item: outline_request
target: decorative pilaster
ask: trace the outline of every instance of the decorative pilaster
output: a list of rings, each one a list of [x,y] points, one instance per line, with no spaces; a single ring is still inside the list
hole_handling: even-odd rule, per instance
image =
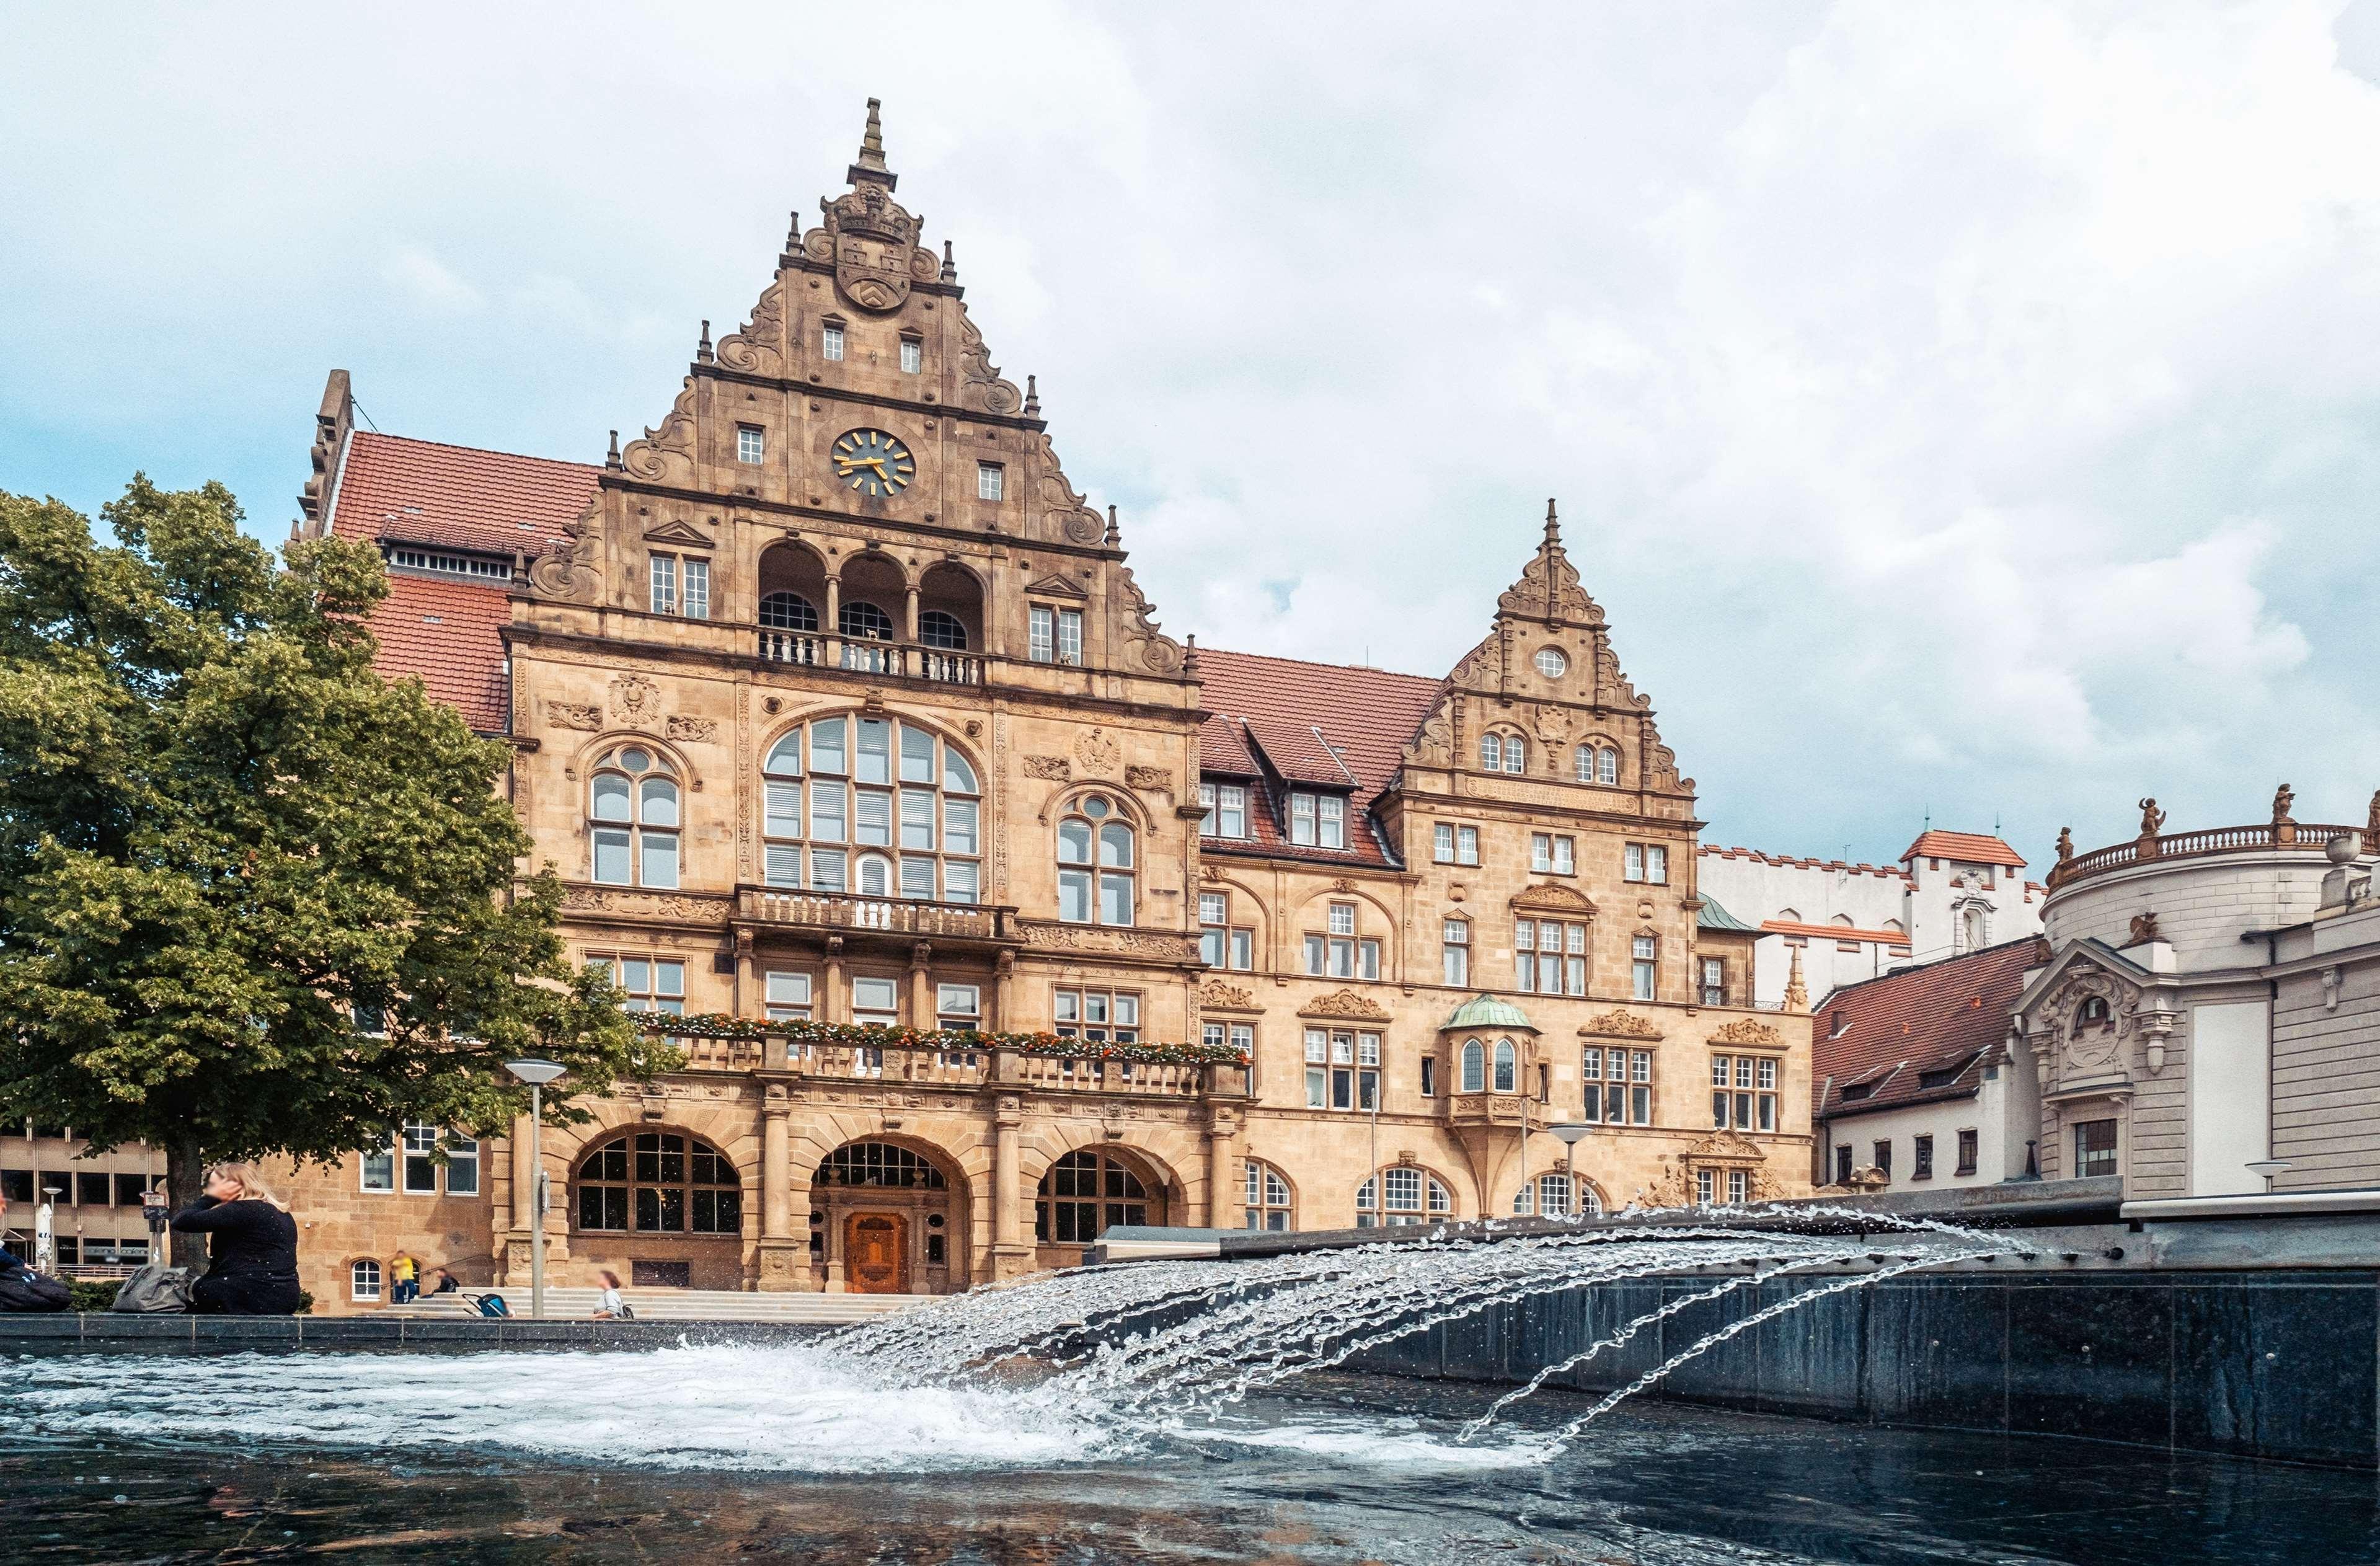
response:
[[[1024,1201],[1021,1184],[1019,1136],[1022,1116],[1021,1099],[1003,1096],[996,1106],[992,1206],[993,1240],[990,1275],[996,1280],[1016,1277],[1032,1269],[1033,1247],[1023,1232]]]

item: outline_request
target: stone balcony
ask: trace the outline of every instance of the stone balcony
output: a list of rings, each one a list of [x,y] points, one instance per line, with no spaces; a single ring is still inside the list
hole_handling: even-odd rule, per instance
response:
[[[857,893],[746,886],[738,892],[737,916],[743,922],[844,934],[881,934],[903,939],[949,942],[1015,943],[1020,938],[1013,907],[864,895]]]
[[[1037,1093],[1181,1100],[1246,1098],[1248,1068],[1223,1064],[1157,1064],[1047,1056],[1005,1047],[967,1050],[812,1043],[770,1034],[751,1040],[686,1037],[670,1040],[687,1051],[686,1072],[766,1074],[789,1080],[870,1087],[903,1087],[951,1092]]]
[[[980,686],[985,683],[986,658],[968,651],[824,633],[760,627],[756,630],[758,655],[764,662],[837,670],[936,685]]]

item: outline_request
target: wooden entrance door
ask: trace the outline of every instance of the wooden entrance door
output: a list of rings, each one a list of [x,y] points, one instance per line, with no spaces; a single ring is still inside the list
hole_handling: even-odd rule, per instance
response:
[[[906,1292],[906,1219],[901,1215],[883,1213],[854,1213],[845,1220],[844,1252],[847,1290],[854,1293],[883,1293]]]

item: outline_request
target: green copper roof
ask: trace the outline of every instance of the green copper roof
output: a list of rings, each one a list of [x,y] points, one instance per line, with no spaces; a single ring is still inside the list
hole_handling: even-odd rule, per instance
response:
[[[1447,1019],[1440,1031],[1471,1028],[1504,1028],[1537,1031],[1523,1011],[1512,1003],[1491,995],[1482,993],[1463,1003]]]
[[[1755,928],[1745,925],[1732,916],[1716,900],[1706,893],[1702,895],[1702,906],[1697,918],[1698,927],[1701,930],[1759,933]]]

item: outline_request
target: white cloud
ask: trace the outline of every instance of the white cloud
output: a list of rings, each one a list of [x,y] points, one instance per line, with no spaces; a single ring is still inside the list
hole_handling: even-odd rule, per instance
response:
[[[751,7],[688,15],[595,6],[569,31],[478,10],[461,52],[439,15],[222,18],[88,54],[71,12],[31,18],[0,79],[0,137],[40,152],[0,171],[0,267],[26,283],[0,303],[0,351],[30,371],[0,390],[0,483],[100,498],[150,452],[59,444],[27,390],[102,377],[56,322],[104,314],[158,357],[141,438],[259,497],[293,492],[322,370],[345,363],[383,428],[581,458],[668,408],[701,316],[730,331],[763,285],[792,209],[840,187],[866,95],[880,95],[901,194],[954,249],[995,362],[1039,382],[1071,478],[1121,512],[1137,571],[1169,629],[1209,643],[1439,673],[1475,639],[1559,493],[1573,553],[1725,840],[1896,853],[1918,817],[2008,829],[2036,859],[2061,823],[2088,842],[2124,833],[2131,800],[2155,791],[2185,824],[2252,819],[2286,772],[2308,814],[2354,817],[2380,771],[2380,728],[2355,721],[2380,670],[2359,584],[2380,567],[2379,362],[2354,347],[2380,336],[2380,0],[2351,6],[2260,4],[1515,8],[1513,28],[1449,28],[1439,6],[906,7],[895,68],[878,21]],[[335,158],[287,136],[272,85],[322,56],[370,63],[342,78]],[[159,232],[193,258],[170,301],[127,282]]]

